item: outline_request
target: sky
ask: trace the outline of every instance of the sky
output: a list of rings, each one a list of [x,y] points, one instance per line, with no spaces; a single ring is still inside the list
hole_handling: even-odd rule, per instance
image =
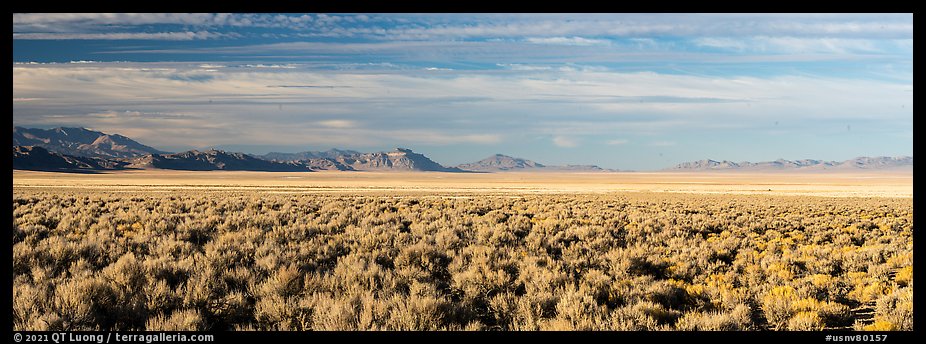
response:
[[[13,125],[38,128],[81,127],[121,134],[159,149],[171,151],[214,148],[255,154],[335,149],[386,151],[406,146],[446,166],[476,161],[498,152],[547,164],[591,164],[620,170],[655,170],[694,160],[762,161],[806,158],[841,161],[860,156],[913,156],[913,14],[208,14],[54,14],[13,14]]]

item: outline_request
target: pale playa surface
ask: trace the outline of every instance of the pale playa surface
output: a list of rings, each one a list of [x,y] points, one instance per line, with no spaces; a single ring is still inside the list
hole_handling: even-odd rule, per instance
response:
[[[375,172],[267,172],[136,170],[86,174],[39,172],[13,170],[13,188],[72,188],[116,191],[229,190],[295,193],[381,193],[477,194],[584,193],[655,192],[791,195],[838,197],[892,197],[913,198],[913,171],[875,172],[841,172],[821,173],[807,172],[759,173],[735,172],[629,172],[607,173],[509,173]]]

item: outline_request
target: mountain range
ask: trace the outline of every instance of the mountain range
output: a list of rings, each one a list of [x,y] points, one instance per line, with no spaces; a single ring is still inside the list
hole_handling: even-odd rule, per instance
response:
[[[463,164],[456,166],[459,169],[467,171],[490,172],[519,171],[529,171],[533,172],[550,171],[550,172],[559,171],[590,172],[615,171],[616,170],[606,170],[594,165],[546,165],[529,160],[509,156],[501,154],[496,154],[476,162]]]
[[[614,172],[619,170],[604,169],[594,165],[547,165],[526,159],[497,154],[475,162],[446,167],[411,149],[397,148],[392,151],[367,153],[350,150],[307,151],[296,153],[284,153],[274,152],[262,155],[255,155],[210,149],[205,151],[194,150],[177,153],[171,153],[159,150],[118,134],[107,134],[85,128],[70,128],[38,129],[13,127],[13,169],[51,171],[84,171],[130,169],[162,169],[199,171],[220,170],[247,171],[399,171],[479,172],[529,171],[534,172]],[[703,160],[682,163],[664,170],[671,171],[726,171],[835,170],[912,169],[913,157],[860,157],[840,162],[807,159],[801,160],[779,160],[754,163],[746,161],[742,162]]]
[[[300,164],[314,170],[334,170],[347,171],[354,170],[377,171],[429,171],[452,172],[466,172],[463,170],[452,167],[445,167],[435,162],[423,155],[406,148],[398,148],[389,152],[362,153],[355,151],[334,149],[323,152],[315,152],[311,151],[296,153],[280,153],[274,152],[258,157],[270,161]]]
[[[312,171],[304,165],[277,162],[260,159],[241,153],[231,153],[219,150],[210,150],[204,151],[192,150],[184,152],[169,154],[151,154],[129,159],[129,168],[153,168],[177,170],[203,171],[218,170],[241,171],[266,171],[281,172]]]
[[[667,169],[671,171],[705,171],[720,170],[743,171],[766,171],[789,170],[847,170],[860,169],[864,170],[903,169],[907,168],[912,169],[913,165],[913,158],[908,156],[896,157],[863,157],[842,161],[827,161],[810,159],[796,160],[790,160],[780,159],[773,161],[758,162],[754,163],[747,161],[740,162],[707,160],[702,160],[682,163]]]
[[[123,169],[128,163],[124,161],[120,161],[95,157],[81,157],[51,152],[39,146],[13,146],[13,169],[48,171],[72,171],[105,170]]]
[[[72,128],[62,127],[51,129],[37,129],[18,127],[13,127],[13,146],[38,146],[59,153],[73,156],[84,157],[117,158],[128,158],[151,154],[167,153],[139,143],[127,137],[116,134],[110,135],[84,128]]]

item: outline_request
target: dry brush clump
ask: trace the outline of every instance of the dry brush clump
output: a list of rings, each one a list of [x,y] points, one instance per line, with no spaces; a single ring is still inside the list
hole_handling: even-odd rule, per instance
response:
[[[518,197],[474,197],[278,194],[220,192],[163,194],[153,193],[123,194],[66,190],[45,191],[13,190],[13,327],[17,330],[225,330],[819,330],[823,329],[912,330],[912,200],[882,199],[654,194],[622,195],[526,195]]]

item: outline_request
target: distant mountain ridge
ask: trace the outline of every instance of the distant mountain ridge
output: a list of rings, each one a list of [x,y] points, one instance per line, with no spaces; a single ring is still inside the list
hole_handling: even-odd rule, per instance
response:
[[[91,157],[78,157],[49,151],[42,147],[38,146],[12,146],[13,169],[47,171],[77,171],[100,170],[111,170],[124,169],[127,164],[127,162]]]
[[[167,153],[145,145],[126,137],[118,134],[108,134],[84,128],[77,128],[61,127],[50,129],[40,129],[17,127],[13,127],[13,146],[38,146],[50,151],[72,156],[110,158],[130,158],[150,154]]]
[[[39,129],[14,126],[13,134],[14,159],[18,162],[15,168],[30,169],[57,169],[68,168],[91,169],[109,169],[114,166],[122,168],[155,168],[180,170],[297,171],[329,170],[344,171],[368,170],[373,171],[424,171],[465,172],[453,167],[445,167],[418,153],[406,148],[398,148],[389,152],[364,153],[351,150],[332,149],[324,152],[270,153],[263,156],[221,151],[212,149],[204,151],[193,150],[179,153],[170,153],[147,146],[119,134],[108,134],[84,128],[61,127],[52,129]],[[31,147],[41,147],[35,153]]]
[[[386,152],[363,153],[355,151],[334,149],[323,152],[315,152],[311,151],[296,153],[280,153],[274,152],[255,157],[278,162],[300,163],[314,170],[335,170],[348,171],[352,170],[373,171],[429,171],[452,172],[463,172],[462,170],[452,167],[445,167],[435,162],[423,155],[406,148],[397,148],[392,151]]]
[[[288,161],[303,161],[313,159],[335,159],[341,156],[358,155],[363,153],[351,150],[341,150],[333,148],[327,151],[309,151],[294,153],[288,153],[272,152],[262,155],[256,156],[265,160]]]
[[[528,171],[547,172],[552,172],[556,171],[563,172],[590,172],[613,171],[611,170],[606,170],[595,165],[565,165],[561,166],[551,165],[546,165],[522,158],[518,158],[500,154],[495,154],[479,161],[471,163],[462,164],[455,167],[462,170],[480,172]]]
[[[734,170],[751,170],[758,171],[781,170],[839,170],[862,169],[871,170],[913,168],[913,158],[909,156],[891,157],[880,156],[878,157],[860,157],[840,162],[836,161],[827,161],[810,159],[794,160],[779,159],[774,161],[759,162],[755,163],[746,161],[740,162],[710,160],[710,159],[681,163],[664,170],[679,171]]]
[[[152,154],[130,159],[128,167],[135,168],[154,168],[178,170],[203,171],[218,170],[241,171],[252,171],[305,172],[312,170],[304,166],[297,164],[276,162],[259,159],[243,153],[231,153],[219,150],[210,150],[204,151],[192,150],[184,152],[169,154]]]
[[[859,168],[863,168],[870,169],[888,167],[904,167],[906,166],[913,167],[913,157],[908,156],[892,157],[885,157],[860,157],[853,159],[844,161],[843,165],[853,166]]]
[[[530,160],[508,156],[500,154],[496,154],[476,162],[458,165],[457,168],[465,170],[485,172],[494,171],[507,171],[525,169],[543,168],[547,166]]]
[[[245,154],[211,149],[204,151],[193,150],[179,153],[169,153],[144,145],[120,134],[108,134],[84,128],[61,127],[52,129],[36,129],[13,126],[13,147],[14,169],[53,171],[66,170],[108,170],[132,168],[153,168],[200,171],[217,170],[252,171],[410,171],[477,172],[529,171],[538,172],[617,172],[594,165],[546,165],[530,160],[497,154],[475,162],[446,167],[421,154],[406,148],[397,148],[392,151],[366,153],[350,150],[331,149],[327,151],[308,151],[296,153],[273,152],[262,155]],[[914,159],[909,156],[891,157],[879,156],[875,157],[860,157],[840,162],[809,159],[795,160],[781,159],[756,163],[750,162],[717,161],[709,159],[681,163],[662,171],[703,171],[726,170],[732,171],[821,170],[889,170],[912,169]]]

